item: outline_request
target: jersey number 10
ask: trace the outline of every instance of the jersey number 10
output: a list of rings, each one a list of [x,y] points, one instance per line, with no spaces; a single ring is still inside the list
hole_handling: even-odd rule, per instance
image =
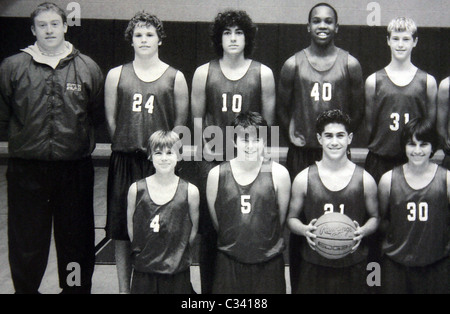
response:
[[[323,83],[322,88],[322,92],[320,89],[320,83],[316,82],[313,87],[311,91],[311,97],[316,101],[320,101],[321,96],[323,101],[330,101],[332,98],[332,84],[330,83]]]
[[[231,105],[232,112],[236,113],[240,113],[242,108],[242,104],[243,100],[242,95],[238,94],[236,94],[232,96],[232,107]],[[228,110],[228,95],[227,93],[223,93],[222,96],[223,104],[222,108],[222,112],[227,112]]]

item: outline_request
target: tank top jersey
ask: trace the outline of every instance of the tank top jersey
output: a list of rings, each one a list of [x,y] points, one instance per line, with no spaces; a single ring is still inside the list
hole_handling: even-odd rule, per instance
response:
[[[148,139],[153,132],[160,130],[173,130],[175,121],[174,87],[177,70],[169,66],[162,76],[156,80],[151,82],[144,82],[136,75],[132,63],[123,65],[117,89],[117,115],[116,130],[113,137],[112,144],[112,150],[126,153],[140,151],[146,152],[146,147]]]
[[[219,225],[218,238],[218,249],[222,252],[241,263],[253,264],[267,261],[280,254],[284,248],[284,244],[276,194],[272,177],[272,162],[267,160],[263,162],[260,172],[251,184],[243,186],[237,183],[233,175],[230,162],[225,162],[220,165],[220,171],[218,193],[215,203],[215,209]]]
[[[219,59],[210,61],[205,89],[206,93],[206,100],[205,127],[212,126],[217,126],[221,129],[225,143],[226,126],[231,126],[236,116],[241,112],[252,111],[261,113],[262,109],[261,65],[259,62],[252,60],[248,70],[243,77],[237,80],[229,80],[223,73],[220,66]],[[225,146],[221,149],[214,147],[214,156],[218,156],[225,157],[226,153]],[[233,148],[233,138],[229,139],[229,142]],[[210,138],[205,138],[206,142],[210,141]]]
[[[145,179],[137,181],[137,187],[136,208],[133,217],[133,240],[131,244],[132,250],[132,262],[135,269],[140,272],[164,274],[173,274],[181,272],[189,268],[191,264],[191,256],[189,244],[189,239],[192,227],[189,213],[188,194],[188,182],[180,178],[175,195],[172,200],[162,206],[154,203],[150,196],[146,181]]]
[[[447,187],[447,170],[439,166],[433,179],[425,188],[418,190],[413,189],[407,182],[404,175],[403,166],[393,168],[388,213],[390,222],[386,238],[383,242],[383,252],[396,262],[407,266],[425,266],[433,263],[449,255],[450,251],[450,210],[448,206]]]
[[[412,81],[407,86],[399,86],[394,84],[388,76],[386,71],[383,69],[376,73],[376,79],[375,108],[373,124],[373,130],[370,138],[368,147],[371,152],[381,156],[388,157],[401,158],[403,154],[400,144],[401,134],[405,124],[413,118],[426,116],[427,92],[427,73],[418,69]]]
[[[340,212],[357,221],[360,226],[364,225],[367,219],[364,194],[364,189],[363,176],[364,172],[363,168],[356,166],[350,182],[344,189],[337,191],[331,191],[324,185],[319,175],[318,168],[316,164],[309,167],[308,174],[307,192],[303,214],[305,219],[304,223],[308,225],[310,221],[323,215],[329,212]],[[346,267],[354,265],[366,259],[368,255],[368,248],[363,238],[359,247],[354,253],[337,260],[331,260],[321,256],[308,245],[306,238],[303,237],[304,244],[302,245],[301,252],[303,259],[308,262],[317,265],[336,268]]]
[[[296,64],[294,86],[293,119],[295,130],[304,136],[306,141],[305,147],[316,148],[320,148],[316,135],[315,125],[318,115],[327,110],[334,109],[340,109],[348,114],[351,100],[351,90],[348,66],[348,59],[349,53],[339,48],[336,60],[332,67],[324,71],[320,71],[316,69],[310,64],[305,50],[296,53],[295,58]]]

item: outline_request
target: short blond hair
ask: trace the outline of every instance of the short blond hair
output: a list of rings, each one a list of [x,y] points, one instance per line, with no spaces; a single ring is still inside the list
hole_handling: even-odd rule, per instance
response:
[[[148,141],[147,148],[147,156],[150,157],[156,150],[173,149],[177,154],[181,154],[182,143],[177,133],[173,131],[160,130],[154,132],[150,137]]]
[[[402,32],[406,31],[411,32],[412,35],[414,39],[417,37],[417,26],[415,22],[411,19],[406,17],[397,17],[390,22],[387,27],[388,37],[390,37],[391,33],[395,31],[396,32]]]

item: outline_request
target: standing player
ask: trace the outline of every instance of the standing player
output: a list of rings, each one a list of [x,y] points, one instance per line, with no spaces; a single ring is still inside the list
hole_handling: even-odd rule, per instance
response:
[[[8,187],[8,239],[11,274],[16,293],[37,293],[47,265],[53,224],[58,266],[59,283],[63,293],[90,293],[95,260],[93,199],[94,173],[91,154],[95,147],[94,126],[102,122],[98,118],[103,115],[103,75],[98,65],[90,58],[82,54],[64,39],[68,29],[66,13],[55,4],[46,2],[39,5],[31,15],[31,30],[37,42],[3,61],[0,66],[0,133],[8,131],[9,155],[7,175]],[[69,286],[67,278],[71,273],[73,263],[77,263],[80,271],[80,285]]]
[[[450,198],[449,171],[429,161],[438,147],[438,137],[432,124],[423,118],[417,118],[412,120],[404,127],[401,139],[401,147],[408,160],[406,164],[396,167],[382,176],[379,185],[379,196],[384,236],[382,249],[384,254],[381,267],[383,281],[381,287],[384,293],[450,293],[450,212],[449,208]]]
[[[285,130],[290,141],[286,164],[292,180],[301,171],[323,157],[321,147],[317,142],[314,126],[317,116],[325,110],[334,109],[340,109],[351,117],[350,131],[354,132],[362,119],[364,112],[364,85],[361,66],[358,61],[346,51],[335,46],[335,38],[339,28],[337,11],[327,3],[319,3],[310,10],[307,27],[311,37],[311,43],[309,47],[298,52],[286,61],[281,71],[278,93],[277,106],[277,113],[281,129]],[[296,262],[300,259],[298,255],[300,238],[291,234],[289,254],[290,252],[291,275],[298,277],[298,269]]]
[[[192,287],[190,279],[191,250],[198,228],[198,217],[199,195],[198,189],[193,185],[177,176],[175,172],[179,151],[177,150],[180,139],[174,131],[157,131],[149,138],[148,149],[148,154],[155,168],[155,174],[140,180],[132,184],[128,193],[127,225],[132,249],[133,275],[131,293],[136,294],[188,294],[192,292]]]
[[[352,140],[353,134],[349,133],[350,125],[350,118],[339,110],[331,110],[325,112],[318,117],[316,125],[317,138],[323,149],[323,156],[320,161],[304,170],[295,178],[292,187],[288,225],[292,232],[307,239],[309,246],[304,243],[301,247],[301,266],[297,277],[291,278],[292,293],[363,293],[367,289],[366,278],[366,272],[368,248],[361,240],[375,231],[378,225],[378,214],[377,187],[375,181],[366,171],[349,160],[347,156],[347,150]],[[358,241],[351,254],[337,260],[329,260],[315,252],[313,240],[316,236],[312,233],[316,228],[314,224],[319,217],[329,212],[340,212],[350,217],[357,227],[354,240]]]
[[[218,250],[212,290],[213,293],[234,293],[257,294],[271,293],[282,294],[286,293],[283,252],[284,246],[283,234],[284,224],[290,197],[290,180],[288,172],[284,167],[273,161],[264,158],[264,152],[266,140],[262,134],[269,127],[259,113],[247,112],[236,117],[235,121],[237,157],[221,164],[210,171],[207,183],[207,199],[213,223],[218,233]]]
[[[134,50],[134,61],[112,69],[107,76],[105,86],[105,106],[110,135],[112,140],[112,150],[108,178],[108,195],[107,236],[115,241],[115,253],[120,293],[129,293],[130,289],[131,266],[130,261],[130,244],[127,232],[126,216],[127,206],[127,192],[132,183],[151,174],[154,170],[145,153],[147,140],[155,130],[171,130],[176,126],[185,125],[188,114],[189,95],[186,81],[183,74],[159,59],[159,48],[165,35],[162,22],[155,16],[144,12],[139,12],[131,19],[125,32],[125,39],[130,42]]]
[[[442,142],[442,146],[445,152],[445,156],[442,164],[445,168],[450,169],[450,156],[449,149],[450,151],[449,142],[449,123],[450,119],[448,118],[449,112],[450,100],[450,76],[442,80],[439,86],[438,99],[438,104],[437,125],[438,129]]]
[[[237,115],[242,112],[251,111],[260,112],[270,126],[274,120],[275,94],[275,84],[273,74],[270,68],[249,58],[253,50],[257,28],[245,11],[227,11],[218,14],[213,24],[211,37],[214,47],[219,58],[200,66],[196,71],[193,78],[191,103],[194,122],[194,134],[202,134],[205,127],[216,127],[215,141],[218,145],[210,147],[206,142],[209,138],[205,138],[205,148],[198,147],[198,156],[202,156],[203,160],[198,163],[199,169],[199,184],[201,196],[200,219],[200,232],[202,236],[202,241],[200,253],[200,266],[202,282],[202,293],[211,293],[211,281],[214,264],[215,248],[215,232],[209,217],[205,194],[208,172],[215,166],[226,159],[227,149],[233,151],[233,139],[226,139],[226,126],[230,126]],[[225,140],[217,142],[217,138]]]
[[[374,178],[378,182],[381,176],[392,168],[405,162],[405,157],[400,148],[400,137],[405,124],[411,119],[418,117],[426,117],[434,124],[436,119],[436,105],[437,85],[434,77],[419,69],[411,62],[411,54],[418,41],[416,24],[411,19],[400,17],[392,20],[387,27],[388,34],[387,43],[391,51],[391,61],[385,68],[374,73],[367,78],[365,86],[366,98],[366,122],[370,137],[368,148],[369,153],[366,159],[365,168]]]

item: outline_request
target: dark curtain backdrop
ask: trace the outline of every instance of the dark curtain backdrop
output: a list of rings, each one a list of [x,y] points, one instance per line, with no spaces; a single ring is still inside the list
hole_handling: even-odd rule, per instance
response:
[[[111,68],[133,60],[133,51],[131,47],[124,39],[123,34],[128,22],[123,20],[95,20],[83,19],[80,27],[70,26],[66,39],[82,52],[95,60],[102,69],[105,75]],[[209,23],[193,22],[163,22],[167,36],[160,49],[160,55],[161,59],[182,71],[187,79],[190,88],[195,68],[216,57],[211,46],[209,36]],[[277,84],[281,68],[284,62],[297,51],[308,46],[310,41],[305,25],[281,24],[259,24],[255,48],[252,58],[268,66],[273,70]],[[372,73],[387,65],[390,59],[390,54],[386,42],[386,27],[352,26],[340,26],[339,32],[336,42],[337,46],[347,50],[360,61],[363,71],[364,79]],[[449,75],[450,67],[449,61],[450,49],[449,44],[450,28],[419,28],[419,42],[413,53],[413,62],[420,68],[435,76],[438,82]],[[34,43],[34,38],[31,32],[28,18],[14,18],[0,17],[0,60],[8,56],[16,53],[22,48]],[[363,125],[354,138],[353,147],[365,147],[367,138]],[[106,125],[101,125],[97,132],[97,139],[99,143],[109,143],[109,138],[106,129]],[[281,146],[286,146],[286,139],[280,139]]]

